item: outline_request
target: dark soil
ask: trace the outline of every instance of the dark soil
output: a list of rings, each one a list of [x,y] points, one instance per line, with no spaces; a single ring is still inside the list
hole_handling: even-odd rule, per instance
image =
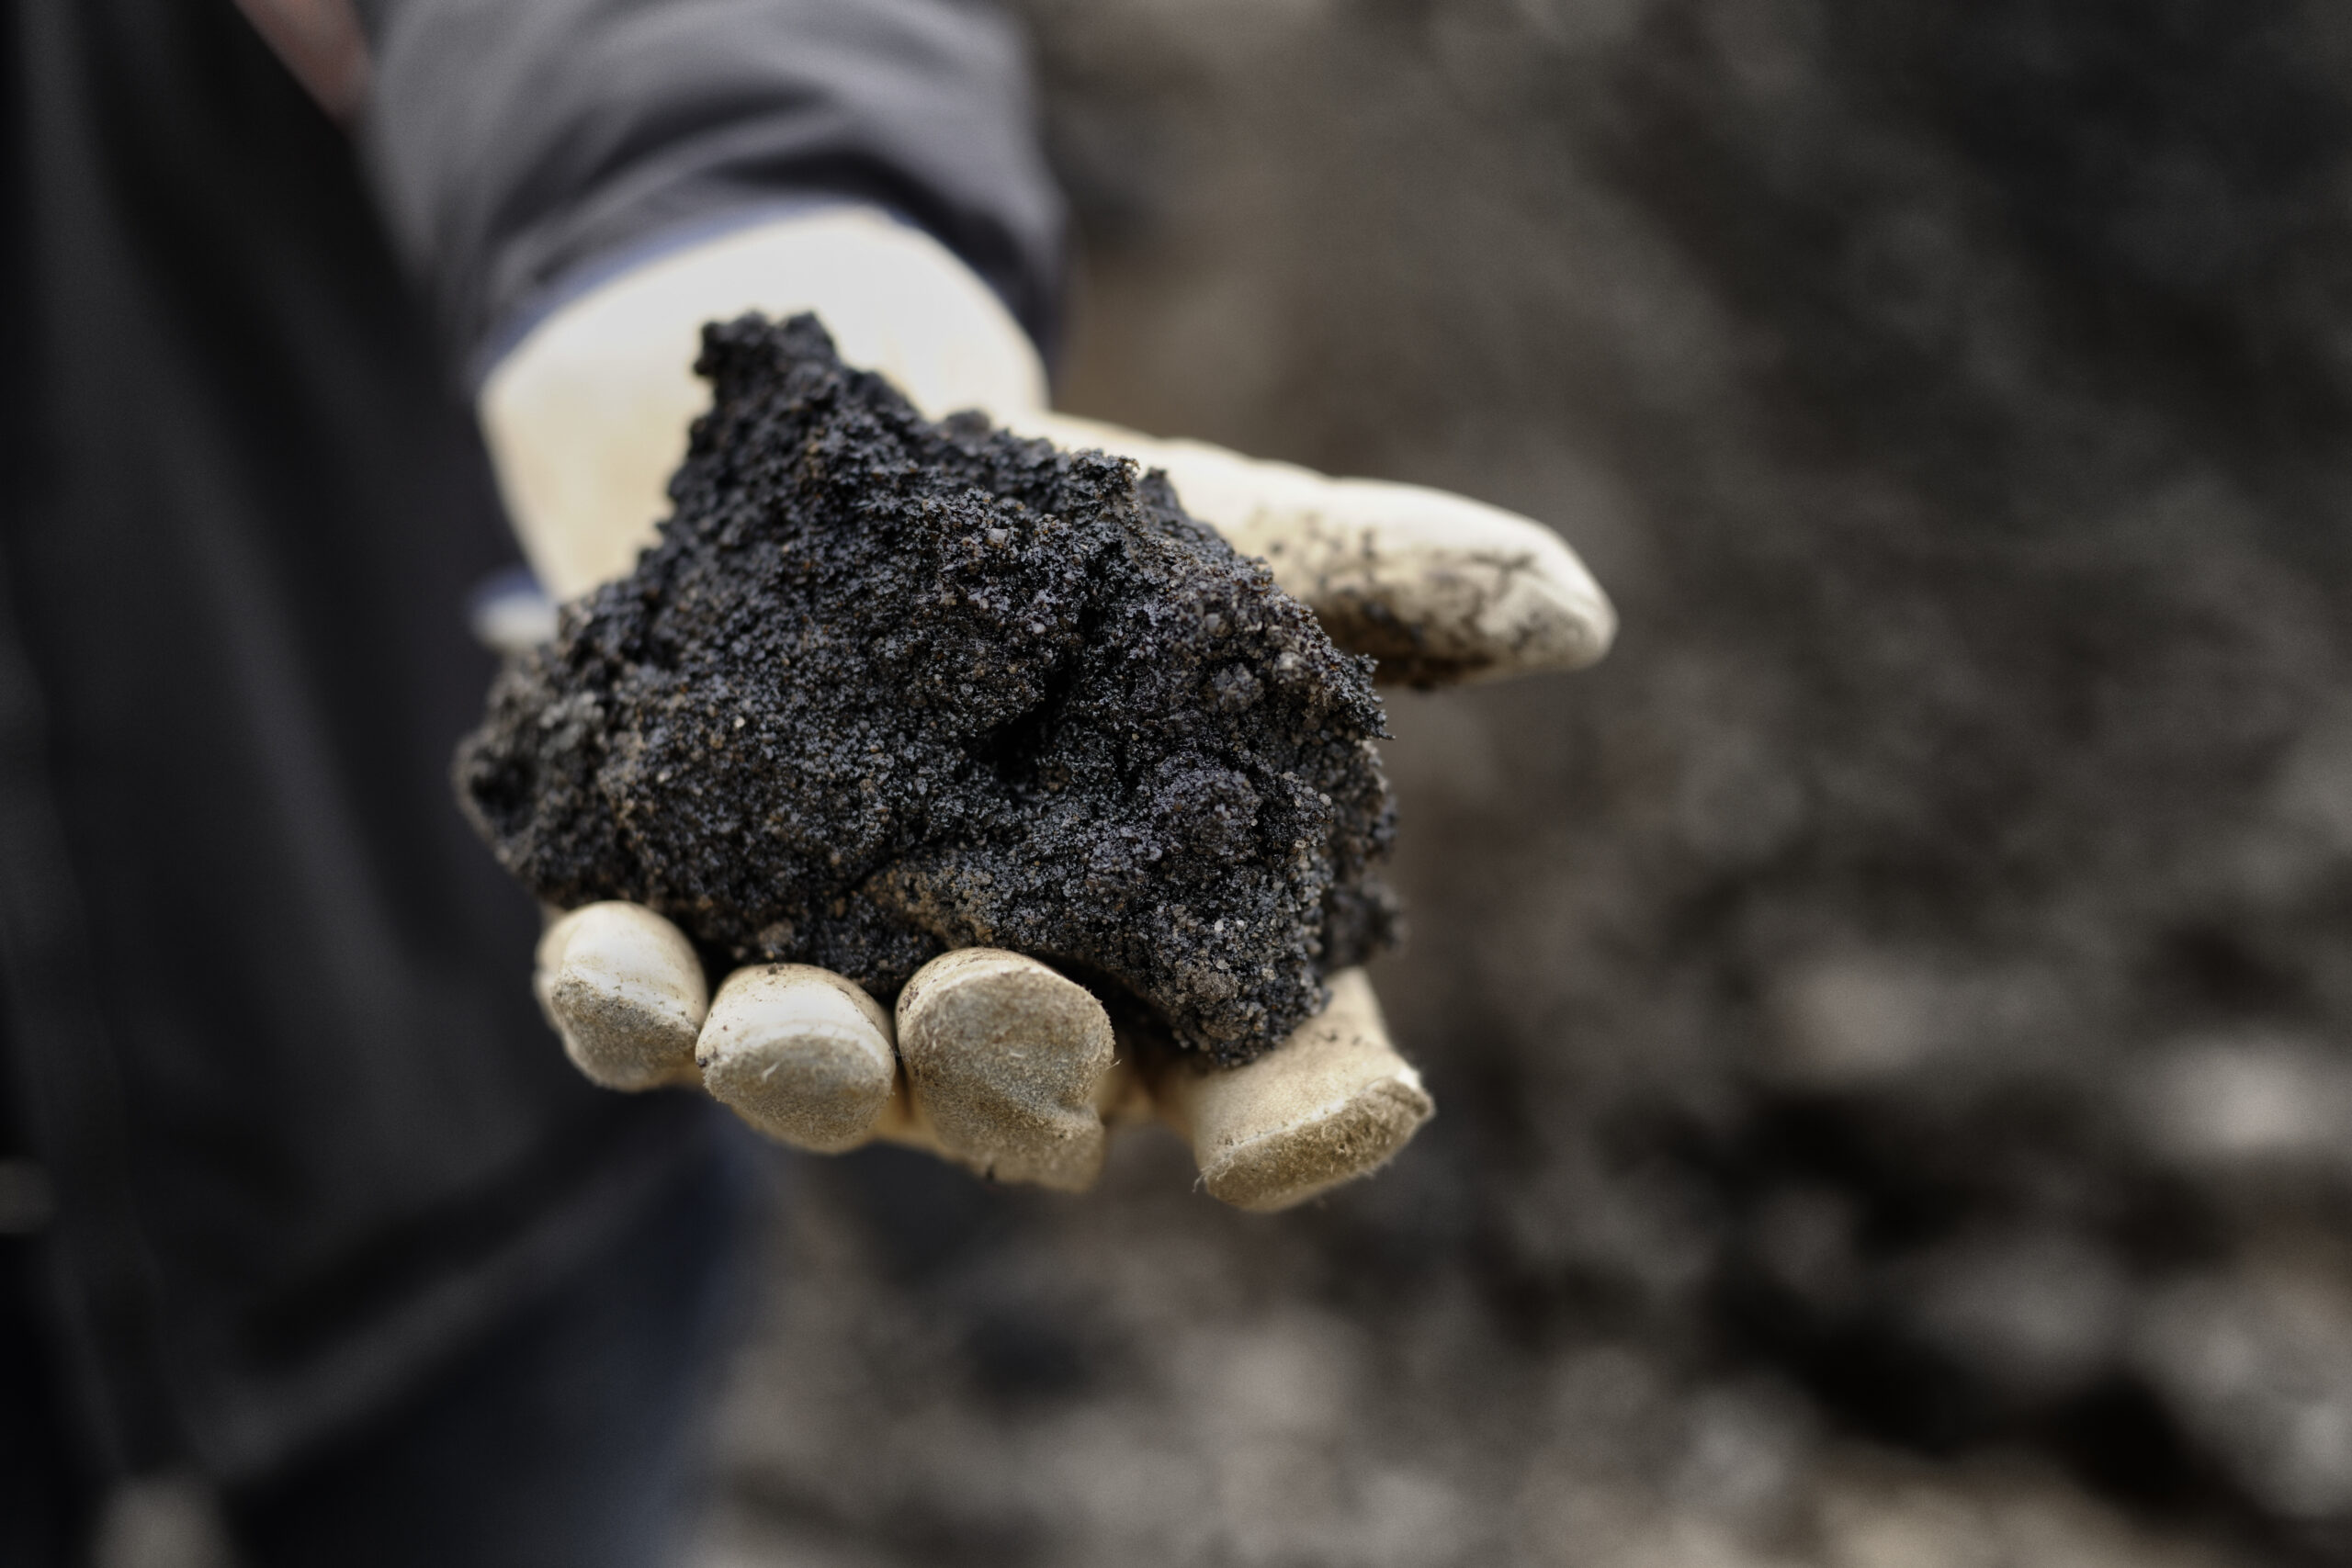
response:
[[[1394,906],[1369,869],[1389,848],[1393,813],[1373,739],[1385,732],[1368,661],[1337,652],[1307,611],[1182,509],[1166,481],[1126,460],[1012,437],[970,414],[929,423],[882,378],[845,368],[813,317],[776,324],[753,316],[707,329],[699,369],[716,390],[671,490],[676,511],[632,574],[566,607],[555,642],[509,663],[456,764],[460,800],[509,870],[554,905],[633,898],[676,920],[716,963],[804,961],[848,975],[887,1001],[927,959],[953,946],[996,945],[1038,955],[1150,1005],[1182,1044],[1232,1062],[1255,1056],[1320,1007],[1324,972],[1357,963],[1392,940]]]

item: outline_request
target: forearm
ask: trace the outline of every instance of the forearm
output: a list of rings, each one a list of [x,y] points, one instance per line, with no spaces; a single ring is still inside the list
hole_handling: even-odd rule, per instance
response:
[[[1017,38],[993,13],[951,0],[376,0],[363,5],[375,73],[361,133],[379,194],[401,245],[430,288],[452,355],[476,380],[548,306],[673,235],[721,227],[811,197],[865,203],[896,213],[933,235],[989,288],[1033,336],[1048,332],[1061,255],[1060,208],[1032,141],[1028,91]]]

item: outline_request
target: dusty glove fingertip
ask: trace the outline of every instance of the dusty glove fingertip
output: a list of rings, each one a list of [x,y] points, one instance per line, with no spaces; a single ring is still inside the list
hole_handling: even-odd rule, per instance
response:
[[[1434,1112],[1435,1103],[1408,1068],[1408,1075],[1366,1085],[1316,1117],[1213,1150],[1199,1161],[1203,1188],[1214,1198],[1247,1212],[1270,1213],[1294,1207],[1378,1169],[1399,1153]]]
[[[852,981],[824,970],[801,964],[768,964],[738,969],[721,985],[693,1052],[705,1089],[758,1132],[794,1146],[818,1153],[840,1153],[869,1142],[892,1094],[898,1072],[888,1015]]]
[[[1272,1052],[1243,1066],[1224,1069],[1182,1066],[1162,1084],[1170,1118],[1192,1143],[1204,1189],[1218,1200],[1252,1212],[1272,1212],[1296,1205],[1377,1169],[1400,1152],[1436,1110],[1418,1074],[1391,1046],[1375,997],[1361,968],[1331,976],[1331,1004]]]
[[[1096,1103],[1114,1061],[1114,1032],[1102,1005],[1080,987],[1032,958],[978,947],[949,953],[927,965],[906,987],[896,1008],[898,1038],[913,1111],[934,1147],[991,1179],[1080,1192],[1094,1184],[1105,1157],[1108,1137]]]
[[[545,934],[535,987],[569,1057],[581,1073],[601,1087],[634,1092],[694,1079],[694,1049],[707,1007],[707,983],[694,950],[673,925],[638,905],[605,901],[568,913]]]

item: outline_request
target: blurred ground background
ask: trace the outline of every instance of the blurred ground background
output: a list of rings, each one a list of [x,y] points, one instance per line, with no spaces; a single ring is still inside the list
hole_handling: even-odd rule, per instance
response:
[[[2352,1562],[2352,12],[2273,0],[1024,0],[1085,255],[1062,400],[1071,409],[1320,466],[1452,486],[1558,525],[1618,596],[1623,641],[1594,673],[1391,705],[1412,945],[1375,972],[1402,1044],[1427,1070],[1442,1115],[1392,1172],[1298,1214],[1251,1219],[1198,1197],[1172,1140],[1133,1137],[1084,1201],[995,1191],[896,1153],[792,1165],[757,1341],[731,1386],[706,1565],[1492,1564],[2032,1568]]]

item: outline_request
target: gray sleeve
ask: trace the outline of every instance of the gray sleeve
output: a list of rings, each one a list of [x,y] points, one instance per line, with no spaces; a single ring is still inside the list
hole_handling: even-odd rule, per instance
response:
[[[973,0],[362,0],[375,73],[360,134],[394,236],[427,284],[457,363],[477,377],[505,326],[541,309],[573,278],[664,236],[784,200],[842,197],[878,203],[934,234],[989,283],[1041,345],[1050,339],[1062,263],[1062,209],[1035,145],[1023,44],[1010,23]]]

